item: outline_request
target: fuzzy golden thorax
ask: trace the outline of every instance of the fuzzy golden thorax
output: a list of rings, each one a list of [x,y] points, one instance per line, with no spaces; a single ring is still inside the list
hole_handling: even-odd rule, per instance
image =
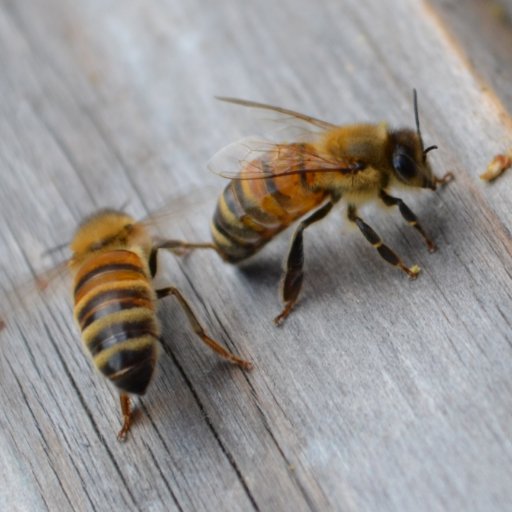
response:
[[[390,131],[385,123],[378,124],[361,124],[342,126],[326,132],[316,145],[316,149],[320,155],[325,155],[328,160],[348,164],[360,164],[363,168],[352,173],[341,172],[337,174],[329,173],[319,176],[317,184],[322,188],[331,190],[337,194],[362,200],[377,193],[389,185],[402,185],[435,189],[435,179],[425,154],[432,148],[424,150],[421,139],[417,132],[409,129]]]
[[[389,131],[385,123],[379,124],[358,124],[341,126],[325,133],[322,141],[320,141],[318,149],[321,154],[325,154],[335,159],[342,161],[349,159],[363,162],[369,166],[381,168],[385,165],[385,149]]]
[[[338,161],[345,165],[353,165],[362,164],[363,168],[352,173],[318,173],[316,185],[325,190],[330,190],[334,194],[356,202],[363,202],[377,194],[380,189],[386,186],[393,171],[387,153],[387,147],[389,132],[385,123],[379,124],[361,124],[341,126],[332,130],[327,131],[317,145],[316,149],[320,155],[325,155],[329,161]]]
[[[119,249],[137,249],[137,252],[142,252],[145,257],[149,257],[152,244],[151,237],[145,228],[129,215],[123,212],[109,209],[105,209],[98,212],[85,219],[78,228],[70,244],[70,248],[73,254],[70,263],[71,269],[75,269],[91,255],[100,251]]]

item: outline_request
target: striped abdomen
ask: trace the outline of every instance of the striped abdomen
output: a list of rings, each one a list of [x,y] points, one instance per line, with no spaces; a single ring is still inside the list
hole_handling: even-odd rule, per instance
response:
[[[97,368],[120,389],[129,393],[144,394],[152,376],[157,357],[157,343],[159,335],[159,329],[155,313],[155,296],[143,262],[136,253],[128,250],[113,250],[91,255],[77,271],[74,282],[74,315],[82,333],[83,342],[91,354]]]
[[[297,162],[297,157],[305,146],[301,144],[279,145],[260,160],[250,162],[240,173],[240,179],[233,179],[224,190],[218,202],[211,226],[213,240],[223,258],[231,262],[240,261],[254,254],[277,234],[306,213],[321,203],[326,197],[326,192],[313,191],[314,172],[275,177],[274,176],[258,179],[249,179],[248,174],[258,168],[266,174],[286,171],[286,151],[290,152],[290,161]],[[307,168],[307,162],[300,167]]]

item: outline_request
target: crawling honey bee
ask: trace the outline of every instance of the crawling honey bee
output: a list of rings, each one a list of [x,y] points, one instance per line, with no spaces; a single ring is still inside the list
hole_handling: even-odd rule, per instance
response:
[[[387,190],[389,186],[400,185],[432,189],[453,179],[451,172],[440,178],[434,176],[426,155],[438,146],[424,147],[420,129],[416,91],[414,91],[414,106],[416,130],[404,129],[390,130],[385,123],[338,126],[286,109],[256,102],[223,97],[217,99],[234,104],[268,110],[300,120],[320,130],[306,142],[272,144],[267,142],[248,140],[229,146],[217,154],[209,164],[211,171],[231,179],[219,199],[211,225],[213,241],[217,251],[226,262],[235,263],[249,258],[289,225],[313,210],[311,214],[302,220],[293,234],[285,268],[282,290],[283,309],[274,321],[278,325],[284,321],[296,303],[303,283],[303,232],[309,226],[325,217],[340,199],[344,198],[348,204],[348,219],[357,225],[364,236],[387,262],[405,272],[413,280],[421,269],[416,265],[409,267],[383,242],[378,234],[358,215],[357,205],[372,200],[379,200],[388,206],[397,206],[403,218],[421,234],[430,252],[436,251],[436,245],[427,235],[414,214],[400,198],[392,196]]]
[[[206,334],[186,300],[177,288],[169,287],[155,290],[151,282],[157,271],[157,254],[160,249],[179,251],[206,247],[212,244],[192,244],[175,240],[156,240],[150,235],[147,225],[142,221],[137,223],[131,216],[121,211],[106,209],[86,218],[78,228],[70,244],[72,256],[68,262],[68,266],[74,278],[74,316],[82,335],[83,342],[95,365],[104,376],[119,389],[123,424],[118,436],[118,440],[125,440],[133,419],[129,395],[144,395],[153,375],[158,357],[158,345],[160,330],[156,314],[156,300],[171,295],[175,297],[184,311],[194,331],[200,339],[221,357],[247,370],[251,368],[251,363],[234,355]]]

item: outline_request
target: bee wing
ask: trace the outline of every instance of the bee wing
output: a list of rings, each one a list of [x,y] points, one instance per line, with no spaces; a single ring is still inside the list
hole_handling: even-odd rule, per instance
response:
[[[42,292],[46,293],[59,284],[63,278],[67,277],[69,273],[68,270],[70,259],[65,259],[36,274],[34,274],[30,277],[15,284],[12,289],[16,291],[17,295],[29,295],[34,292],[38,294]]]
[[[38,290],[43,292],[49,289],[54,286],[63,278],[68,277],[69,271],[68,272],[70,259],[65,259],[55,264],[48,269],[40,273],[35,276],[35,284]]]
[[[184,194],[167,200],[164,205],[151,213],[137,223],[151,230],[167,232],[172,224],[182,224],[184,219],[189,219],[200,213],[204,213],[204,209],[208,211],[208,217],[211,213],[218,193],[218,188],[211,186],[202,186],[200,190]]]
[[[339,172],[349,174],[359,171],[361,167],[360,163],[348,160],[335,160],[318,154],[310,144],[278,144],[256,137],[248,137],[225,147],[216,154],[208,163],[208,168],[214,173],[229,179],[264,179],[269,177],[284,176],[313,172]]]
[[[41,272],[27,276],[23,276],[19,279],[15,278],[6,284],[3,293],[6,302],[0,313],[0,323],[3,322],[4,326],[10,323],[11,317],[20,315],[24,312],[30,312],[41,299],[46,299],[69,277],[68,266],[69,259],[66,259],[59,262]]]
[[[17,315],[30,309],[31,305],[38,299],[47,299],[52,291],[56,291],[60,284],[70,281],[69,265],[71,259],[62,257],[59,262],[40,272],[29,274],[25,273],[19,277],[7,278],[6,282],[0,285],[0,297],[7,299],[0,304],[0,330],[10,322],[11,313]],[[204,218],[205,212],[201,210],[208,209],[207,218],[211,215],[218,192],[217,188],[204,186],[198,192],[188,193],[173,198],[165,202],[164,206],[156,210],[135,225],[141,225],[158,234],[169,232],[169,226],[173,224],[173,220],[181,220],[175,225],[182,225],[184,219],[189,219],[201,211],[201,218]],[[67,249],[68,244],[63,244],[44,252],[42,256],[46,257]],[[6,276],[10,275],[5,271]]]
[[[241,169],[245,168],[249,173],[253,172],[265,177],[271,175],[271,173],[266,173],[253,164],[253,162],[258,162],[265,158],[274,148],[276,144],[266,139],[255,137],[247,137],[231,144],[218,151],[210,160],[207,165],[208,169],[214,173],[227,178],[232,178],[237,177]]]
[[[318,119],[308,115],[284,108],[275,106],[268,104],[253,101],[234,98],[217,96],[216,99],[226,102],[247,107],[271,111],[283,116],[288,119],[297,119],[305,122],[323,130],[329,130],[336,127],[336,125]]]

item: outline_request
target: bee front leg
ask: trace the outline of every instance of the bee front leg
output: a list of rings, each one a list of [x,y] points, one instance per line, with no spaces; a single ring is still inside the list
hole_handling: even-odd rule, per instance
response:
[[[391,196],[381,189],[380,193],[380,197],[386,206],[398,206],[400,213],[407,223],[417,230],[423,238],[427,246],[429,252],[435,252],[437,248],[436,244],[430,239],[418,221],[417,217],[403,201],[402,199]]]
[[[289,314],[296,303],[303,283],[303,268],[304,262],[303,239],[303,232],[309,225],[322,219],[329,213],[334,204],[334,200],[331,200],[300,223],[292,238],[290,249],[288,254],[285,273],[282,286],[282,298],[285,305],[282,311],[274,320],[275,325],[281,325]]]
[[[377,233],[357,215],[357,211],[355,205],[349,205],[348,212],[348,218],[357,225],[360,230],[365,237],[377,250],[383,259],[385,259],[390,264],[399,268],[407,274],[411,279],[415,279],[420,271],[420,268],[416,265],[409,268],[403,262],[394,251],[392,251],[389,247],[385,245]]]

